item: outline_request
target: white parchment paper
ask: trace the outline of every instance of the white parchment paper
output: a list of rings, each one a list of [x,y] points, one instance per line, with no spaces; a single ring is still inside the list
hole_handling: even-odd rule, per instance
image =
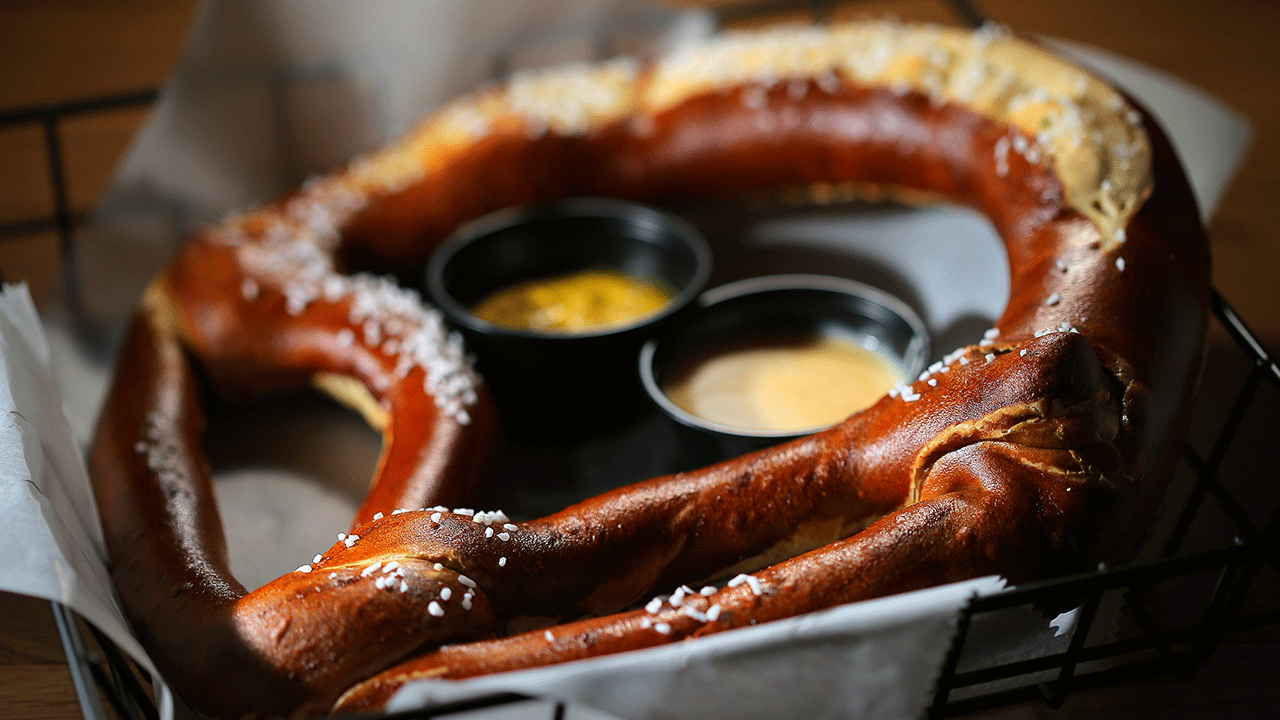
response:
[[[890,718],[909,720],[920,717],[954,631],[954,619],[972,595],[996,592],[1005,586],[999,578],[988,577],[860,603],[654,649],[463,681],[420,681],[404,687],[387,707],[398,710],[509,691],[558,697],[631,720],[667,718]]]
[[[387,0],[353,3],[334,0],[211,0],[202,6],[178,66],[79,243],[85,293],[99,323],[119,326],[141,289],[188,229],[285,192],[304,179],[400,133],[424,112],[476,84],[519,68],[627,52],[649,52],[695,40],[709,30],[708,17],[638,0],[529,0],[494,2]],[[395,701],[401,707],[508,689],[567,698],[581,718],[607,712],[630,718],[792,716],[917,717],[925,703],[959,608],[972,593],[998,591],[1000,580],[989,578],[850,606],[671,647],[461,683],[436,682],[406,689]],[[24,291],[8,288],[0,301],[3,373],[0,438],[0,534],[7,550],[0,563],[0,588],[64,601],[141,659],[141,651],[124,628],[104,569],[100,533],[79,454],[97,413],[109,369],[100,346],[87,353],[55,312],[46,317],[47,343]],[[822,210],[765,218],[742,229],[738,244],[746,250],[788,258],[768,266],[773,272],[823,270],[890,287],[918,310],[933,333],[937,355],[972,339],[998,315],[1008,295],[1007,262],[986,219],[964,208],[873,209],[857,214]],[[348,494],[315,485],[306,474],[248,466],[218,477],[218,490],[236,575],[250,587],[290,570],[330,543],[354,509]],[[1184,158],[1205,216],[1210,216],[1249,143],[1248,124],[1199,90],[1118,56],[1063,42],[1060,49],[1111,77],[1152,109]],[[302,432],[322,436],[311,465],[358,475],[378,452],[367,431],[336,422]],[[1019,646],[1037,650],[1066,640],[1050,623],[1033,618],[1017,629]],[[343,436],[359,449],[342,454]],[[53,386],[65,389],[66,414]],[[530,716],[546,717],[542,703]]]
[[[116,601],[106,566],[101,529],[79,446],[74,441],[50,363],[50,349],[27,287],[6,285],[0,292],[0,547],[5,548],[0,565],[0,591],[29,595],[64,603],[100,629],[153,675],[154,667],[129,630]],[[155,688],[161,711],[168,717],[172,711],[172,698],[163,681]]]

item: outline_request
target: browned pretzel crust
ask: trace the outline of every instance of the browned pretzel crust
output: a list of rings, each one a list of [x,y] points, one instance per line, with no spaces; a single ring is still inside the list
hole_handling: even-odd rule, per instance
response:
[[[391,149],[369,156],[273,205],[232,218],[194,238],[150,289],[128,335],[90,457],[115,578],[127,611],[162,672],[194,707],[215,717],[313,712],[377,705],[413,677],[462,677],[648,646],[990,572],[1021,582],[1092,562],[1128,559],[1163,494],[1198,373],[1210,287],[1208,247],[1191,192],[1172,150],[1152,119],[1104,82],[1006,34],[874,23],[729,36],[651,65],[615,63],[524,77],[453,104]],[[495,423],[484,389],[433,311],[382,279],[341,274],[339,258],[391,263],[418,261],[455,225],[492,208],[573,194],[611,195],[652,200],[800,187],[824,198],[855,182],[938,194],[984,211],[1005,241],[1012,275],[1008,307],[984,340],[949,354],[921,378],[827,432],[701,470],[642,482],[531,522],[447,507],[466,502],[483,465]],[[312,381],[354,406],[386,434],[378,475],[349,535],[307,565],[249,594],[230,574],[200,437],[193,360],[229,395]],[[656,592],[674,593],[617,615]],[[679,586],[732,578],[702,591]],[[534,622],[562,624],[519,634]]]

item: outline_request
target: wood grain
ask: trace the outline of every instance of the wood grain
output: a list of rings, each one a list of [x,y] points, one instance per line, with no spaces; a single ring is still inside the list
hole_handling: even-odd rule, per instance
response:
[[[80,717],[71,679],[49,603],[41,599],[0,592],[0,710],[0,716],[33,720],[57,720]]]

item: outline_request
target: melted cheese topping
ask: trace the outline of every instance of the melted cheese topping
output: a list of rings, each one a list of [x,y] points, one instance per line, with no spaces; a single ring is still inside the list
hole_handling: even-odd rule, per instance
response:
[[[1022,153],[1031,162],[1049,161],[1064,187],[1068,203],[1094,222],[1108,244],[1123,242],[1123,229],[1133,211],[1148,194],[1151,181],[1150,144],[1137,111],[1109,84],[1043,49],[1013,38],[998,25],[971,32],[940,26],[874,22],[837,25],[829,28],[783,28],[761,33],[730,34],[701,47],[670,56],[658,64],[643,105],[652,112],[675,105],[691,95],[745,83],[770,83],[816,78],[820,88],[844,78],[864,85],[887,87],[897,92],[918,91],[939,104],[954,103],[1023,131],[996,145],[997,172],[1011,149]]]
[[[1126,222],[1151,189],[1151,149],[1139,114],[1115,88],[1093,75],[1039,47],[1014,38],[996,25],[974,32],[940,26],[886,22],[857,22],[823,27],[799,26],[723,34],[695,47],[666,56],[646,70],[629,60],[567,66],[518,74],[504,86],[459,100],[415,131],[404,146],[371,156],[353,167],[353,174],[364,187],[396,187],[415,181],[485,135],[496,132],[524,133],[535,138],[547,132],[567,135],[582,134],[608,123],[628,118],[642,129],[655,115],[696,95],[746,85],[742,101],[751,109],[767,110],[764,89],[793,81],[797,93],[808,92],[808,81],[832,93],[844,82],[922,93],[938,103],[955,103],[1016,129],[995,145],[996,171],[1006,170],[1010,151],[1019,153],[1033,163],[1048,162],[1064,186],[1067,203],[1095,223],[1107,248],[1123,242]]]

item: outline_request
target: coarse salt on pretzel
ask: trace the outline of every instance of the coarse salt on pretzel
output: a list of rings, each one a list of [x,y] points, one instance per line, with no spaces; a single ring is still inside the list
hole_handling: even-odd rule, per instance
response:
[[[867,22],[728,34],[649,64],[626,60],[523,75],[453,103],[399,142],[260,210],[236,216],[196,236],[152,286],[129,333],[90,459],[116,580],[128,614],[165,675],[197,709],[217,717],[375,707],[411,678],[468,676],[649,646],[989,572],[1018,581],[1131,556],[1163,493],[1198,374],[1208,303],[1208,249],[1194,200],[1171,147],[1148,115],[1101,79],[1003,31]],[[484,391],[436,315],[409,293],[371,276],[340,274],[345,262],[381,267],[420,261],[458,223],[499,207],[579,193],[646,199],[728,196],[790,188],[827,201],[866,191],[942,196],[984,211],[1006,243],[1011,274],[1009,303],[994,328],[845,422],[823,433],[710,467],[621,488],[542,519],[523,521],[459,508],[482,468],[494,421]],[[231,577],[199,440],[193,359],[225,392],[242,393],[309,378],[360,410],[386,434],[377,479],[350,532],[307,565],[249,594]]]

